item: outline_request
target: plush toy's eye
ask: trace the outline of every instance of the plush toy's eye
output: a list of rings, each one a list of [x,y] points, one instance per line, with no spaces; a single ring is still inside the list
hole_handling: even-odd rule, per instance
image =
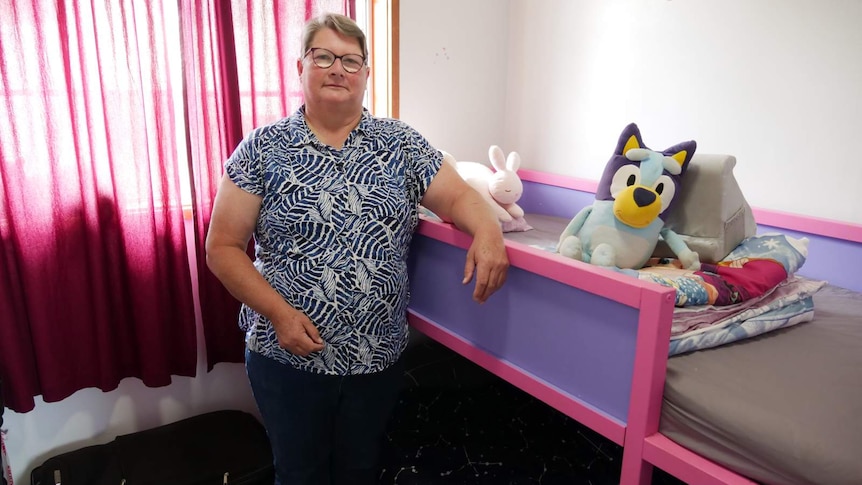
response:
[[[610,187],[610,191],[613,197],[616,198],[618,194],[627,188],[636,185],[640,185],[640,179],[641,173],[639,167],[633,164],[627,164],[619,168],[614,175]]]
[[[670,204],[675,195],[676,187],[671,177],[662,174],[653,185],[653,189],[660,195],[661,203],[661,212],[664,212]]]

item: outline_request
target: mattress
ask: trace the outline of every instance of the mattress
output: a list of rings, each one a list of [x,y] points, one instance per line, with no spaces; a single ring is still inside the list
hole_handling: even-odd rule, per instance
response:
[[[666,436],[687,448],[757,481],[768,484],[859,485],[862,481],[862,294],[827,284],[814,296],[815,316],[812,321],[728,345],[669,358],[660,431]]]
[[[526,231],[516,231],[504,233],[505,239],[513,241],[536,248],[554,252],[561,233],[562,233],[569,221],[560,217],[538,214],[526,214],[525,219],[531,229]]]
[[[728,468],[765,484],[862,485],[862,294],[827,284],[814,296],[815,320],[715,348],[675,356],[669,359],[660,432],[681,445]],[[567,221],[558,217],[529,214],[525,217],[533,230],[505,233],[506,239],[552,252]]]

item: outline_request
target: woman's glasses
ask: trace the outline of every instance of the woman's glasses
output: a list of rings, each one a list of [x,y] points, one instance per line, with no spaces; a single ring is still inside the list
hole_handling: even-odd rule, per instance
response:
[[[328,50],[323,48],[310,48],[303,57],[310,55],[313,62],[317,67],[326,69],[332,66],[337,59],[340,59],[344,70],[349,73],[356,73],[365,65],[365,58],[357,54],[347,54],[339,56]]]

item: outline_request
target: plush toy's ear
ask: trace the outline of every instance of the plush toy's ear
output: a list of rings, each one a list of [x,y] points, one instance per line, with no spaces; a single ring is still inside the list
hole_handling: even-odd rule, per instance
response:
[[[646,148],[642,140],[639,129],[635,123],[631,123],[622,130],[614,155],[623,155],[630,150],[636,148]]]
[[[675,175],[684,173],[694,155],[697,146],[696,141],[692,140],[677,144],[661,152],[668,158],[672,159],[672,161],[668,161],[666,157],[667,163],[676,163],[680,167],[678,171],[665,167],[668,171]]]

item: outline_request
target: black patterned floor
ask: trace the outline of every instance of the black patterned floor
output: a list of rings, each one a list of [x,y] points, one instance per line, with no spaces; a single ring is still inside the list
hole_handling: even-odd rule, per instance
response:
[[[407,372],[405,387],[388,431],[381,484],[416,485],[469,484],[473,485],[568,484],[612,485],[619,482],[622,448],[433,341],[419,336],[406,352]],[[683,483],[656,469],[653,481],[655,485],[678,485]]]

